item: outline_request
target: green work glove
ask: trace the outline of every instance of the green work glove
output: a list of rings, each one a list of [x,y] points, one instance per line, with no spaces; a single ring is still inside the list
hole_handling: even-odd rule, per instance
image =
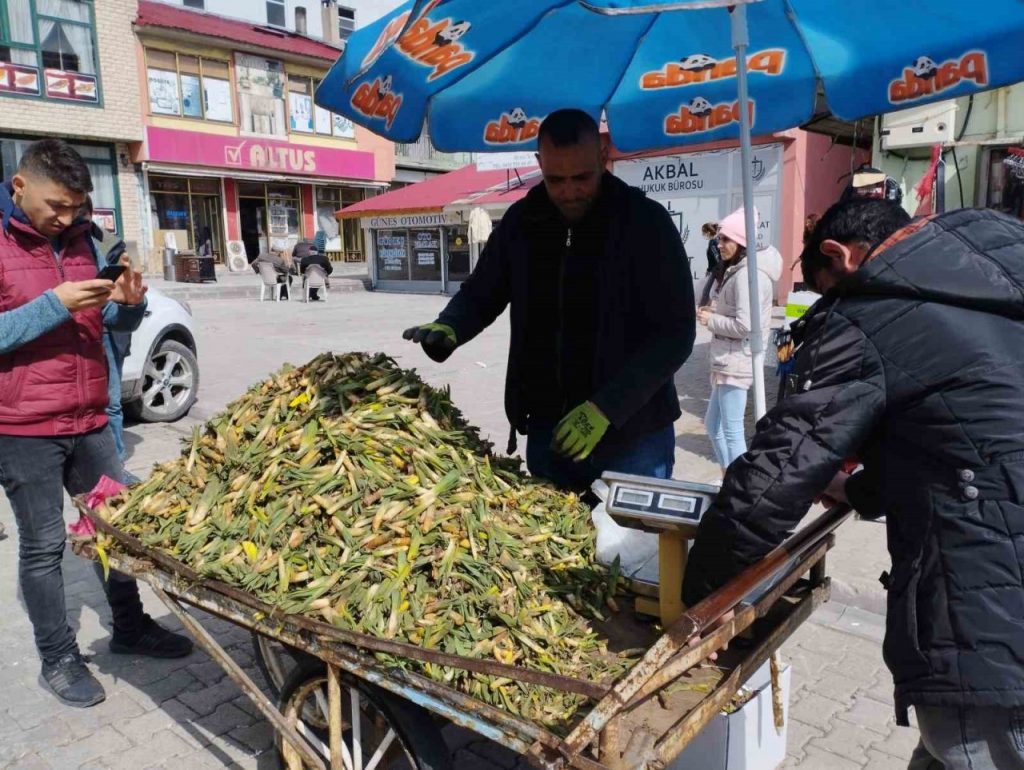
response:
[[[554,450],[571,458],[578,463],[589,457],[609,428],[609,421],[596,405],[588,401],[578,406],[568,413],[556,426],[553,441]]]
[[[450,326],[435,322],[424,325],[409,328],[404,331],[403,338],[421,345],[428,356],[435,361],[442,362],[448,358],[458,345],[454,329]]]

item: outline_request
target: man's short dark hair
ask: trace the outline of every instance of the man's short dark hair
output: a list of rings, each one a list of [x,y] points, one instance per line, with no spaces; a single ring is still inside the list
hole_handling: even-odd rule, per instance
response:
[[[591,140],[600,141],[600,134],[598,125],[592,117],[583,110],[574,109],[560,109],[548,115],[541,124],[538,135],[538,145],[545,139],[556,147],[561,147],[578,145]]]
[[[65,141],[58,139],[45,139],[32,143],[21,157],[18,168],[18,172],[45,178],[57,183],[76,193],[89,193],[93,191],[91,176],[88,166],[76,150]]]
[[[804,279],[811,287],[815,285],[815,276],[830,266],[831,261],[821,250],[822,242],[833,240],[843,244],[862,243],[873,249],[912,221],[909,215],[897,202],[881,199],[851,199],[833,205],[819,220],[808,238],[800,259]]]

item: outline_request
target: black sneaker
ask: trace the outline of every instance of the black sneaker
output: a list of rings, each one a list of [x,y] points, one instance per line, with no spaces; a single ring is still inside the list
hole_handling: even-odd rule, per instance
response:
[[[105,692],[99,681],[92,675],[80,653],[68,653],[53,663],[43,663],[41,677],[45,685],[65,705],[78,708],[86,708],[102,702],[105,698]]]
[[[165,629],[147,615],[142,622],[142,630],[131,637],[120,633],[115,629],[109,647],[111,652],[117,654],[138,655],[148,657],[166,659],[180,658],[189,655],[193,649],[193,642],[183,635],[174,633]]]

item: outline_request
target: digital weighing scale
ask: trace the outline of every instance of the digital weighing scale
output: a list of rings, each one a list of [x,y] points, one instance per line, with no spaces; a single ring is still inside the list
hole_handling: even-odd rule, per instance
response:
[[[694,540],[700,520],[720,491],[719,486],[686,481],[664,480],[619,473],[607,472],[601,479],[608,489],[605,498],[605,510],[618,525],[658,534],[659,582],[657,586],[648,586],[651,594],[657,595],[657,600],[641,595],[636,600],[637,613],[658,617],[665,628],[683,613],[682,586],[688,554],[689,541]]]

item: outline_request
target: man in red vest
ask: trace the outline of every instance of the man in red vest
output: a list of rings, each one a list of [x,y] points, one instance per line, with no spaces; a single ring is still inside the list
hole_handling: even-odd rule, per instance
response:
[[[130,331],[137,327],[145,310],[145,291],[140,274],[128,270],[115,282],[97,279],[98,266],[89,240],[90,225],[79,217],[92,184],[88,166],[71,146],[59,140],[43,140],[28,147],[12,180],[0,185],[0,481],[12,506],[19,533],[19,578],[42,664],[42,681],[61,701],[70,706],[87,707],[104,700],[103,688],[86,667],[66,615],[62,562],[65,544],[64,489],[74,496],[91,490],[103,475],[121,481],[122,470],[107,422],[107,366],[102,340],[105,305],[110,327]],[[112,573],[105,586],[113,617],[111,652],[176,658],[190,653],[191,642],[160,627],[144,612],[134,580]]]

